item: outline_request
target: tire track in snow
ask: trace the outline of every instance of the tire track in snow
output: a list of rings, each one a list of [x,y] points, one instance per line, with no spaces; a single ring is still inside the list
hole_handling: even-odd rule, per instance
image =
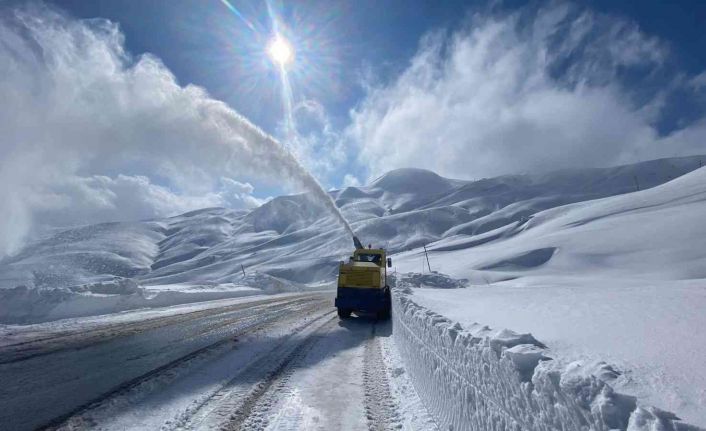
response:
[[[295,329],[288,339],[261,357],[257,358],[241,373],[236,376],[199,408],[183,429],[255,430],[264,429],[268,423],[267,415],[276,404],[298,364],[314,346],[319,339],[316,334],[328,331],[329,325],[336,320],[333,309]],[[256,384],[246,389],[236,387],[238,382],[250,379],[257,380]],[[302,339],[293,341],[294,336],[302,334]],[[271,362],[263,364],[262,360],[268,360]]]
[[[284,315],[300,311],[303,304],[301,298],[281,304],[274,304],[280,307],[268,311],[266,307],[272,307],[272,303],[264,306],[266,312],[233,317],[220,322],[222,326],[238,323],[244,324],[225,337],[215,342],[186,354],[148,372],[125,382],[111,390],[79,406],[67,413],[53,419],[37,429],[55,430],[60,429],[82,429],[87,425],[82,415],[114,398],[127,395],[131,392],[139,392],[141,387],[150,387],[153,381],[163,378],[166,382],[176,380],[182,373],[192,369],[196,365],[228,350],[237,342],[237,338],[251,332],[262,330],[276,323]],[[316,302],[308,305],[313,309],[320,308],[320,304]],[[264,307],[254,307],[259,309]]]
[[[391,394],[386,364],[382,352],[380,341],[376,336],[378,322],[374,322],[371,329],[371,334],[364,347],[363,370],[364,402],[365,410],[368,422],[368,426],[371,431],[382,431],[401,427],[398,413]]]

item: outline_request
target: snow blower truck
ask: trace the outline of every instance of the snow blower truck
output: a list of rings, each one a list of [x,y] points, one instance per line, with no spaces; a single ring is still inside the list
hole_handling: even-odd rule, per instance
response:
[[[335,306],[341,319],[349,318],[353,311],[373,314],[380,319],[386,319],[390,317],[391,307],[391,298],[390,289],[387,283],[387,268],[392,266],[391,258],[387,258],[385,249],[364,248],[358,238],[354,237],[355,250],[348,263],[340,262],[339,269],[337,295],[335,301]]]

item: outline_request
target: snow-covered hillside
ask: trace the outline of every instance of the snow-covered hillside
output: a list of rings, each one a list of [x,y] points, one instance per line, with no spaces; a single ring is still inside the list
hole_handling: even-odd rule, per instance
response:
[[[469,329],[485,326],[529,332],[548,347],[542,354],[556,359],[567,368],[595,369],[604,360],[612,371],[601,378],[619,392],[638,397],[638,405],[654,405],[676,413],[687,422],[706,426],[706,333],[700,329],[706,325],[706,177],[706,167],[649,190],[548,209],[527,219],[475,236],[448,237],[427,246],[432,269],[455,277],[469,279],[472,289],[414,289],[413,301]],[[421,250],[411,250],[395,257],[398,271],[419,271],[426,259]]]
[[[111,223],[73,228],[29,245],[19,253],[0,262],[0,321],[31,321],[247,294],[267,286],[266,291],[300,290],[333,282],[337,263],[351,251],[351,240],[325,210],[316,206],[304,194],[278,197],[249,212],[217,208],[199,210],[172,218],[139,222]],[[511,234],[534,213],[557,206],[650,188],[680,176],[700,166],[702,157],[659,160],[606,169],[565,170],[541,175],[520,175],[470,181],[451,180],[422,169],[402,169],[390,172],[364,187],[351,187],[330,192],[363,242],[384,246],[394,252],[401,252],[444,239],[433,248],[467,248],[489,240]],[[552,253],[551,247],[538,248],[525,259],[541,259]],[[509,276],[506,270],[487,275],[493,280]]]
[[[562,427],[569,429],[700,430],[677,420],[677,416],[689,423],[706,427],[706,334],[706,283],[706,171],[699,157],[660,160],[606,169],[567,170],[543,175],[520,175],[470,181],[449,180],[425,170],[407,169],[393,171],[364,186],[330,192],[362,241],[389,248],[393,254],[396,289],[393,333],[412,384],[438,424],[463,429]],[[301,195],[278,197],[251,211],[209,208],[162,220],[103,224],[70,229],[37,242],[0,263],[0,323],[32,322],[244,295],[325,288],[333,283],[337,264],[353,246],[333,217]],[[428,264],[422,246],[430,252]]]

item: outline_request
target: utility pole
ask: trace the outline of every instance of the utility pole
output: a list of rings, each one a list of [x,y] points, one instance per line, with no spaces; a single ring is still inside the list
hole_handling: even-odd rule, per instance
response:
[[[427,250],[425,245],[424,244],[424,249],[426,258],[429,271],[431,273],[432,271],[430,267],[430,263],[429,262]]]
[[[241,264],[241,269],[244,277],[245,277],[245,273],[243,264]]]

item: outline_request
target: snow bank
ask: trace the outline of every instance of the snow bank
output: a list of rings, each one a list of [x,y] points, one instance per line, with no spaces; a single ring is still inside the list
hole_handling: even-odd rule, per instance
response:
[[[396,275],[395,279],[400,283],[410,287],[421,288],[428,288],[449,289],[464,288],[468,286],[468,279],[456,279],[437,272],[432,272],[423,274],[417,273],[408,273]]]
[[[547,357],[546,347],[530,334],[518,334],[508,330],[492,330],[486,326],[477,324],[465,329],[459,324],[416,304],[410,297],[411,289],[400,282],[393,296],[393,335],[417,392],[441,428],[460,430],[601,430],[616,429],[638,431],[657,430],[694,431],[700,428],[684,424],[674,415],[649,406],[641,406],[635,398],[615,392],[609,383],[618,373],[605,363],[576,362],[565,364]]]
[[[0,324],[23,324],[38,323],[74,317],[80,317],[107,314],[136,309],[162,307],[197,302],[238,297],[250,295],[263,294],[261,290],[254,288],[242,286],[230,290],[194,292],[170,291],[163,291],[152,293],[144,289],[132,294],[105,294],[77,293],[67,288],[47,289],[29,288],[25,286],[20,286],[13,289],[0,290]]]
[[[69,287],[51,289],[21,286],[10,289],[0,289],[0,324],[20,324],[37,323],[73,317],[80,317],[114,313],[134,309],[163,307],[198,302],[262,294],[273,294],[311,290],[306,286],[294,283],[261,273],[251,273],[234,283],[212,284],[181,284],[146,286],[141,286],[133,279],[116,277],[112,280]]]

